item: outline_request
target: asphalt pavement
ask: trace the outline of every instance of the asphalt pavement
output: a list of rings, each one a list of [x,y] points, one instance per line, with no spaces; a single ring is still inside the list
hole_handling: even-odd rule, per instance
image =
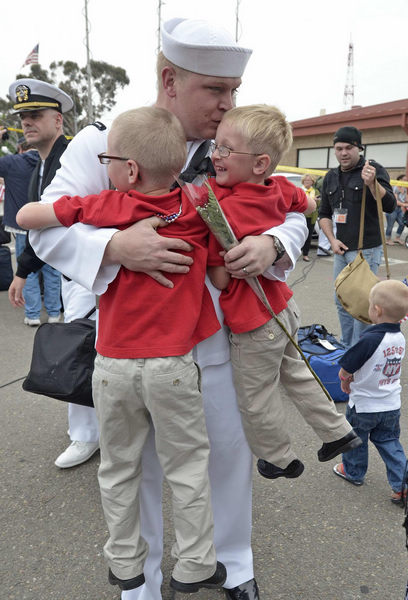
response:
[[[1,493],[0,531],[0,600],[120,600],[119,590],[109,585],[102,550],[107,534],[101,509],[96,475],[99,462],[99,453],[82,466],[60,471],[53,462],[68,444],[66,404],[24,392],[18,380],[28,372],[35,330],[23,325],[23,312],[9,306],[6,292],[0,292],[0,471]],[[306,467],[300,479],[267,481],[254,472],[253,517],[253,545],[256,576],[263,600],[403,600],[408,571],[402,508],[392,504],[384,466],[375,449],[370,449],[370,462],[365,484],[358,488],[335,476],[332,471],[335,459],[327,463],[318,463],[316,454],[321,442],[304,422],[288,400],[288,420],[295,448]],[[332,258],[316,258],[315,248],[311,248],[311,264],[300,260],[290,279],[302,316],[302,325],[321,323],[338,336],[339,330],[333,299]],[[168,582],[173,562],[169,554],[173,538],[169,495],[166,489],[164,508],[166,522],[163,599],[169,600]],[[389,247],[392,277],[401,280],[407,275],[408,248]],[[407,435],[408,416],[407,401],[408,365],[405,358],[403,374],[402,442],[408,450]],[[194,595],[194,600],[223,600],[223,593],[203,591]],[[345,411],[345,404],[337,404],[338,411]],[[385,278],[385,269],[381,267],[380,275]],[[403,331],[408,331],[408,324],[403,324]]]

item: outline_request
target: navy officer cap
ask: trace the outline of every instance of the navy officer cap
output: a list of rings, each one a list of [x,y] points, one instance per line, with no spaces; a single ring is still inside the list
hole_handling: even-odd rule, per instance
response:
[[[13,108],[16,113],[28,111],[42,110],[51,108],[61,113],[69,111],[73,106],[73,102],[70,96],[56,86],[52,84],[39,80],[27,78],[17,80],[10,85],[9,90],[9,95],[14,103]]]

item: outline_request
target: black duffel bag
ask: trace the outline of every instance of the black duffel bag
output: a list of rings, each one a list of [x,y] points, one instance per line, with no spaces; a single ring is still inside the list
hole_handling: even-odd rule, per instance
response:
[[[96,330],[95,321],[88,318],[97,310],[93,308],[86,316],[68,323],[44,323],[38,329],[34,337],[33,352],[30,370],[22,385],[24,390],[56,399],[85,406],[93,406],[92,393],[92,375],[96,353],[95,346]]]
[[[4,291],[8,289],[13,279],[13,273],[11,255],[10,249],[6,246],[0,245],[0,291]]]

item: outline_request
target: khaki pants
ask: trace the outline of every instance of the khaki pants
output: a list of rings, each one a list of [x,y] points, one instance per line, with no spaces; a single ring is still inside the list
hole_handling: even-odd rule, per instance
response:
[[[154,426],[157,453],[164,473],[173,493],[173,508],[176,539],[172,553],[177,560],[173,573],[176,580],[188,583],[209,578],[215,571],[216,559],[213,541],[213,526],[208,475],[209,446],[199,386],[199,372],[190,354],[178,357],[139,359],[114,359],[97,355],[93,379],[94,401],[99,420],[101,460],[98,475],[103,508],[110,536],[103,550],[113,574],[122,579],[130,579],[142,573],[148,547],[140,533],[139,500],[139,488],[141,476],[141,454],[152,421]]]
[[[231,357],[234,373],[234,382],[240,411],[247,439],[252,451],[257,456],[284,469],[296,456],[292,450],[286,424],[286,416],[278,386],[280,382],[303,417],[323,442],[332,442],[348,434],[352,428],[343,415],[337,412],[334,402],[330,402],[310,372],[297,351],[275,320],[271,319],[268,323],[254,330],[241,334],[230,334],[231,344]],[[296,339],[298,327],[298,311],[295,301],[291,298],[287,308],[279,314],[279,318],[290,334]]]

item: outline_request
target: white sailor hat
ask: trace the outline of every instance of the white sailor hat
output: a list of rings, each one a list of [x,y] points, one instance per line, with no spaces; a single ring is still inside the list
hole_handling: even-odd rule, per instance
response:
[[[251,49],[241,47],[237,45],[230,33],[221,27],[203,20],[173,18],[162,25],[162,50],[165,57],[175,65],[192,72],[205,75],[224,77],[241,77],[252,53]]]
[[[73,106],[73,102],[69,95],[64,92],[55,85],[34,79],[25,78],[17,80],[9,86],[9,95],[15,103],[13,106],[15,113],[27,111],[41,110],[51,108],[56,110],[61,113],[69,111]]]

